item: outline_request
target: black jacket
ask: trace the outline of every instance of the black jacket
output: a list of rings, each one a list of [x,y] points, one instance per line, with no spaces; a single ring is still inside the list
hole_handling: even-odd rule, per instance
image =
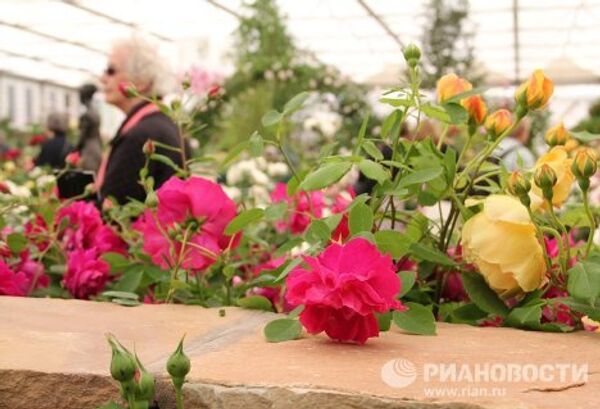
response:
[[[144,201],[146,194],[140,182],[139,172],[144,167],[146,158],[142,149],[146,141],[150,139],[168,145],[179,148],[180,142],[177,128],[174,122],[161,112],[152,113],[144,117],[134,126],[125,133],[121,135],[121,129],[130,117],[148,103],[144,102],[133,108],[110,143],[111,150],[107,165],[103,184],[100,189],[101,199],[112,197],[121,205],[132,199]],[[155,189],[159,187],[176,172],[170,167],[160,162],[152,160],[149,165],[149,176],[153,176],[155,183]],[[175,163],[182,167],[181,153],[156,147],[156,153],[169,157]]]
[[[57,134],[42,144],[41,150],[38,156],[34,161],[35,166],[49,166],[55,169],[61,169],[65,167],[65,158],[72,148],[67,139],[65,134]]]

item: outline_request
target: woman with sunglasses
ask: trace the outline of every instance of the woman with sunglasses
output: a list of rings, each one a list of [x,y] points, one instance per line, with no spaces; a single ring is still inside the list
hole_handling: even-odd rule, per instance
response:
[[[139,178],[140,170],[144,167],[146,158],[142,149],[144,145],[149,139],[181,149],[177,126],[153,104],[141,97],[160,97],[167,91],[164,86],[167,75],[155,47],[136,36],[115,44],[108,58],[108,64],[101,78],[101,82],[106,101],[121,110],[126,116],[115,136],[110,143],[109,152],[105,154],[98,173],[97,181],[101,202],[106,206],[106,200],[113,198],[118,204],[123,204],[132,199],[143,201],[146,195]],[[151,160],[148,176],[154,177],[156,189],[174,174],[174,169],[162,163]],[[157,153],[167,156],[177,164],[182,167],[180,152],[157,148]],[[122,92],[122,84],[133,86],[141,96],[129,97]]]

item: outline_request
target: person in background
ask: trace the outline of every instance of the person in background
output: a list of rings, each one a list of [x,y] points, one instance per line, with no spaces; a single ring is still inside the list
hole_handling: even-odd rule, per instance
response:
[[[493,157],[500,163],[504,165],[507,171],[511,172],[522,168],[526,169],[531,168],[535,165],[535,157],[527,145],[530,135],[530,123],[524,120],[519,125],[513,132],[512,134],[501,141],[498,147],[494,152]]]
[[[67,139],[67,133],[69,126],[69,119],[68,114],[55,112],[50,114],[47,119],[47,128],[51,137],[42,144],[40,153],[34,161],[35,166],[48,166],[55,169],[60,169],[65,167],[65,157],[73,149]]]
[[[132,38],[115,43],[109,55],[107,67],[101,77],[101,82],[106,101],[121,110],[126,116],[115,136],[110,143],[108,154],[104,157],[98,174],[97,185],[102,203],[109,198],[113,198],[121,205],[132,199],[144,201],[146,194],[140,182],[140,171],[147,160],[142,148],[149,139],[179,149],[178,151],[156,147],[156,153],[166,156],[178,165],[182,166],[181,142],[176,124],[153,103],[146,101],[143,97],[162,97],[165,92],[164,84],[167,75],[161,64],[161,59],[155,47],[138,37]],[[159,187],[175,173],[171,167],[160,162],[150,161],[148,175],[155,180],[155,189]],[[125,88],[134,87],[140,96],[128,96]]]
[[[100,136],[100,118],[98,113],[92,104],[93,97],[97,90],[96,86],[92,84],[85,84],[79,90],[80,101],[86,110],[79,118],[79,130],[80,134],[78,143],[74,149],[80,153],[80,161],[78,166],[83,169],[97,172],[100,166],[102,158],[102,142]]]

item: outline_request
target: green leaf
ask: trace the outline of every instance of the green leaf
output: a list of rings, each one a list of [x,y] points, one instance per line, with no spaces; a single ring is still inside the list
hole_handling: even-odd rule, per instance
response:
[[[363,143],[362,148],[368,155],[374,159],[379,161],[384,159],[384,155],[382,153],[377,147],[374,142],[370,140],[367,140]]]
[[[470,273],[463,273],[462,276],[463,285],[469,297],[481,310],[504,317],[508,316],[509,309],[493,290],[491,290],[481,275]]]
[[[274,281],[276,283],[280,282],[287,277],[288,274],[297,266],[302,263],[303,259],[301,257],[297,257],[289,262],[285,268],[283,269],[281,273]]]
[[[255,131],[251,136],[249,140],[249,150],[252,157],[258,157],[262,156],[264,147],[264,142],[262,137],[259,133]]]
[[[265,127],[269,127],[274,125],[278,123],[282,120],[283,116],[281,113],[275,110],[272,110],[268,112],[262,117],[262,125]]]
[[[141,304],[139,301],[131,299],[119,298],[115,298],[111,300],[111,302],[124,306],[137,306]]]
[[[539,305],[532,305],[534,306],[519,307],[512,309],[506,318],[506,323],[510,326],[521,328],[534,328],[539,326],[542,314],[542,307]]]
[[[569,133],[576,139],[584,143],[594,142],[592,141],[600,140],[600,134],[594,134],[584,130],[585,131],[574,132],[576,131],[570,131]]]
[[[304,171],[300,172],[295,174],[297,175],[293,175],[287,183],[286,190],[288,196],[293,196],[297,191],[299,186],[302,181],[306,176],[308,172],[307,171]]]
[[[107,252],[100,257],[110,265],[110,271],[113,273],[119,273],[121,272],[131,265],[131,261],[125,256],[120,253],[112,252]]]
[[[586,302],[592,305],[596,303],[597,298],[600,297],[600,263],[596,263],[593,259],[589,259],[578,263],[568,271],[568,277],[567,288],[569,295],[576,299]]]
[[[456,173],[456,169],[457,153],[452,147],[448,147],[444,155],[444,159],[443,160],[446,171],[445,174],[448,185],[450,185],[454,179]]]
[[[467,122],[468,118],[468,113],[463,106],[457,103],[446,103],[442,106],[448,114],[450,118],[450,122],[453,124],[461,124]]]
[[[327,223],[320,219],[316,219],[312,221],[305,234],[305,240],[311,244],[322,243],[326,243],[330,241],[331,235],[331,231]]]
[[[423,260],[428,261],[445,266],[451,267],[456,265],[456,263],[446,255],[439,250],[435,248],[418,243],[412,243],[410,246],[410,253],[417,258]]]
[[[414,185],[421,184],[425,183],[437,178],[442,174],[443,170],[440,166],[435,168],[429,168],[421,170],[416,171],[407,175],[402,178],[400,182],[399,187],[406,187]]]
[[[413,241],[398,231],[390,230],[380,230],[375,233],[375,241],[378,248],[381,252],[389,254],[395,259],[397,259],[408,253],[410,245]]]
[[[395,98],[381,98],[380,97],[379,102],[390,105],[394,107],[404,106],[404,107],[412,105],[412,101],[408,99],[404,99],[400,98],[399,99]]]
[[[436,335],[436,328],[434,315],[430,309],[418,303],[409,302],[404,304],[410,309],[404,312],[394,311],[393,318],[395,324],[402,329],[412,334],[423,335]]]
[[[181,172],[182,170],[170,157],[163,155],[155,153],[151,155],[150,154],[150,159],[155,161],[160,162],[168,166],[177,172]]]
[[[250,296],[238,299],[237,302],[238,306],[248,309],[260,310],[269,311],[273,312],[273,308],[270,300],[263,296],[257,295]]]
[[[448,123],[451,122],[449,114],[442,108],[434,105],[425,104],[420,107],[421,111],[429,118],[437,120]]]
[[[321,189],[333,184],[341,179],[351,168],[353,164],[346,162],[336,162],[323,165],[316,170],[308,174],[299,187],[300,190],[309,191]]]
[[[283,111],[283,115],[288,115],[292,113],[302,107],[302,106],[311,95],[307,92],[301,92],[295,96],[285,104]]]
[[[20,233],[14,232],[15,233],[10,233],[7,237],[6,241],[9,248],[13,254],[17,254],[26,248],[28,242],[24,235]]]
[[[452,322],[469,323],[473,323],[488,316],[489,314],[479,308],[476,304],[472,303],[468,303],[458,307],[451,312]]]
[[[236,233],[244,229],[248,225],[254,222],[256,222],[262,219],[264,215],[264,210],[259,208],[253,208],[244,211],[236,216],[227,226],[223,232],[227,235],[231,235]]]
[[[393,313],[389,311],[385,313],[376,313],[375,315],[377,319],[379,328],[380,331],[385,332],[390,330]]]
[[[220,165],[220,171],[221,171],[231,164],[243,151],[247,149],[249,145],[249,141],[244,141],[229,150],[229,152]]]
[[[397,273],[397,274],[401,281],[401,290],[398,296],[400,298],[409,292],[412,288],[416,282],[417,274],[415,271],[401,271]]]
[[[98,409],[126,409],[126,408],[118,404],[113,401],[111,401],[97,408]]]
[[[128,292],[132,293],[136,291],[140,285],[144,272],[142,265],[134,265],[133,268],[128,269],[122,276],[115,285],[115,290],[119,291]]]
[[[369,120],[369,114],[367,114],[363,120],[359,132],[357,139],[357,144],[354,150],[354,154],[357,154],[359,149],[362,147],[364,140],[365,134],[366,136],[367,127]]]
[[[293,310],[288,313],[288,318],[291,319],[297,318],[302,312],[304,310],[305,306],[304,305],[300,305],[296,307]]]
[[[593,320],[600,321],[600,306],[596,305],[590,306],[589,304],[581,302],[572,298],[571,296],[566,298],[557,298],[551,299],[551,301],[560,302],[566,305],[573,310],[581,313],[586,315]]]
[[[384,167],[377,163],[367,159],[362,159],[358,164],[359,169],[364,175],[370,179],[375,180],[380,184],[383,184],[384,181],[388,179],[389,176]]]
[[[338,226],[343,216],[343,213],[337,213],[322,219],[327,225],[330,231],[334,231]]]
[[[269,221],[273,221],[282,219],[285,215],[287,210],[287,203],[283,201],[282,202],[276,203],[269,206],[264,210],[264,214],[265,220]]]
[[[132,292],[118,291],[106,291],[101,294],[103,297],[110,298],[117,298],[135,300],[139,300],[139,298],[138,294]]]
[[[402,113],[398,110],[394,110],[383,122],[381,128],[381,139],[385,139],[393,128],[395,128],[397,123],[401,123],[402,119]]]
[[[364,204],[360,204],[355,206],[350,210],[349,215],[349,229],[351,234],[354,235],[360,232],[366,231],[370,232],[372,228],[373,222],[373,215],[371,209],[368,205]]]
[[[268,342],[272,342],[274,343],[292,340],[299,338],[302,333],[302,326],[296,319],[282,318],[269,322],[264,329],[264,335]]]
[[[296,238],[292,238],[283,244],[274,252],[274,256],[278,257],[283,255],[295,247],[303,243],[304,241],[305,240],[301,237],[294,237]]]

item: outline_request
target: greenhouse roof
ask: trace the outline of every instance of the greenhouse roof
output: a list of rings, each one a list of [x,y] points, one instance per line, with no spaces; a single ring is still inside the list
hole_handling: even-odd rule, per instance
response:
[[[232,70],[226,56],[232,46],[232,33],[237,26],[239,17],[247,12],[240,0],[171,0],[167,2],[155,0],[2,0],[0,6],[0,71],[72,86],[76,86],[100,73],[105,66],[105,55],[114,39],[129,35],[132,30],[139,30],[156,40],[173,66],[181,70],[192,64],[227,72]],[[478,64],[488,73],[487,80],[491,85],[509,85],[526,76],[535,68],[544,68],[557,84],[580,84],[599,83],[600,74],[600,1],[596,0],[471,0],[470,21],[475,31],[474,46]],[[358,81],[382,85],[393,83],[403,63],[400,51],[403,45],[413,42],[420,44],[428,1],[381,0],[276,0],[288,20],[288,26],[299,47],[312,52],[321,61],[331,64]]]

